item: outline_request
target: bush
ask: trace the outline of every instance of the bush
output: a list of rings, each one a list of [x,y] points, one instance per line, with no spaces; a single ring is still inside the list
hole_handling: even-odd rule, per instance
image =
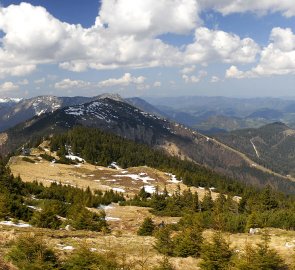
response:
[[[174,247],[173,242],[171,236],[171,231],[169,228],[165,227],[158,230],[155,235],[156,239],[157,239],[155,245],[155,249],[159,252],[163,254],[168,256],[172,256]]]
[[[189,257],[187,256],[198,257],[200,254],[201,248],[202,242],[203,244],[202,230],[201,230],[197,228],[187,228],[179,234],[173,239],[174,245],[174,256],[181,257]]]
[[[54,208],[47,204],[46,204],[42,210],[40,211],[35,211],[30,222],[33,225],[42,228],[58,229],[61,226],[62,222],[58,219],[57,214],[54,210]]]
[[[55,158],[47,154],[40,154],[40,158],[41,157],[46,160],[50,162],[53,162],[51,161],[55,160]]]
[[[230,266],[233,253],[229,246],[229,243],[225,240],[220,232],[215,232],[212,238],[212,242],[205,242],[202,247],[201,255],[202,261],[200,264],[200,268],[203,270],[220,270],[229,269]]]
[[[153,270],[173,270],[175,269],[169,261],[167,257],[165,256],[164,256],[161,262],[159,262],[158,266],[154,267]]]
[[[266,233],[268,232],[264,232],[261,238],[261,242],[254,247],[249,245],[246,245],[244,252],[236,259],[235,264],[235,269],[240,270],[262,270],[266,269],[273,270],[284,270],[289,269],[277,252],[269,247],[270,236]]]
[[[67,270],[92,270],[96,269],[103,270],[117,270],[121,269],[119,265],[114,258],[114,254],[109,254],[109,256],[96,253],[97,252],[92,252],[87,248],[83,246],[81,246],[70,255],[64,264],[64,269]]]
[[[139,229],[138,228],[137,234],[141,236],[151,236],[153,234],[155,227],[155,226],[152,219],[150,217],[146,217],[148,218],[145,218],[142,224]]]
[[[71,220],[70,223],[75,229],[80,230],[102,231],[103,230],[109,231],[107,223],[105,219],[105,214],[102,210],[100,214],[94,213],[90,211],[83,206],[79,205],[73,205],[69,211],[69,213],[68,218]]]
[[[48,270],[59,269],[58,262],[57,258],[52,250],[47,247],[44,241],[40,238],[35,236],[30,235],[26,235],[18,238],[10,250],[8,254],[8,259],[20,269],[23,270]]]

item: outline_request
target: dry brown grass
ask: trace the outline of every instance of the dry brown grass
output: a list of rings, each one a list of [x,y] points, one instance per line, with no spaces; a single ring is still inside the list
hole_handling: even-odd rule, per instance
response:
[[[169,182],[170,177],[164,172],[145,166],[129,168],[125,170],[119,170],[98,166],[95,166],[87,163],[78,165],[80,166],[78,167],[74,165],[54,164],[47,161],[38,159],[39,158],[40,150],[34,149],[30,158],[35,160],[35,164],[24,161],[21,156],[13,157],[10,160],[9,165],[14,176],[21,176],[22,180],[28,182],[37,181],[48,187],[53,182],[61,183],[65,185],[77,186],[84,189],[88,187],[92,189],[108,190],[114,188],[121,188],[125,190],[125,195],[133,196],[138,193],[144,184],[142,181],[132,179],[131,177],[124,177],[124,171],[129,171],[125,174],[135,174],[144,173],[156,180],[152,181],[148,181],[148,185],[158,186],[159,191],[163,191],[165,187],[170,194],[174,193],[179,187],[181,192],[188,189],[188,187],[182,183],[178,184]],[[200,199],[202,199],[206,191],[202,188],[190,187],[192,192],[198,192]],[[217,197],[218,193],[212,192],[212,198],[215,199]]]
[[[143,208],[131,206],[121,207],[115,204],[105,210],[108,217],[118,218],[120,220],[108,222],[112,231],[112,235],[103,235],[102,233],[79,231],[54,231],[45,229],[31,228],[12,228],[0,225],[0,255],[4,253],[7,248],[7,244],[18,235],[29,232],[33,232],[37,235],[42,235],[46,240],[61,256],[65,256],[69,251],[62,251],[60,245],[70,245],[76,247],[85,242],[89,248],[94,248],[102,252],[106,252],[111,250],[119,253],[122,257],[126,256],[129,260],[142,262],[146,261],[145,265],[155,265],[161,257],[152,247],[155,240],[153,237],[141,237],[136,235],[136,231],[146,216],[151,216],[156,223],[163,221],[166,223],[176,223],[180,218],[166,217],[158,217],[154,216],[150,213],[148,208]],[[123,171],[87,164],[82,164],[80,168],[72,165],[52,164],[44,160],[38,160],[39,150],[33,150],[37,164],[34,164],[23,161],[21,157],[13,157],[10,161],[10,166],[14,175],[20,175],[23,180],[29,182],[36,180],[48,186],[53,181],[85,188],[89,186],[92,189],[98,189],[105,190],[117,187],[125,189],[127,194],[131,196],[138,192],[143,185],[142,181],[136,181],[130,178],[124,177],[115,177],[115,175],[121,174]],[[290,262],[293,254],[294,257],[294,249],[286,247],[286,243],[295,243],[295,232],[281,230],[275,229],[271,229],[271,247],[278,251],[286,261]],[[149,167],[137,167],[133,168],[128,168],[128,174],[134,174],[145,173],[155,179],[150,185],[158,185],[160,191],[166,186],[169,193],[173,193],[178,188],[177,184],[169,182],[170,177],[163,172]],[[246,242],[254,244],[258,243],[260,239],[260,235],[238,234],[229,234],[227,237],[232,244],[230,245],[236,250],[242,250]],[[177,270],[183,269],[192,270],[197,270],[198,259],[190,258],[173,258],[171,259]],[[201,199],[204,195],[206,190],[198,188],[191,188],[192,192],[197,191]],[[212,232],[211,230],[204,232],[205,239],[211,238]],[[188,190],[187,186],[181,183],[179,186],[181,191]],[[212,192],[212,197],[216,199],[217,193]]]

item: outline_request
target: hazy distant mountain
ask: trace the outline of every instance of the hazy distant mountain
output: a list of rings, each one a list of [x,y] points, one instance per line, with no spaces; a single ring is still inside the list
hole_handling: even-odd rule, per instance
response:
[[[239,98],[215,97],[200,97],[195,96],[191,97],[145,98],[152,104],[167,115],[169,119],[188,125],[198,130],[201,130],[209,133],[213,130],[220,129],[230,131],[237,129],[250,128],[257,128],[266,124],[278,121],[283,122],[291,127],[295,127],[295,104],[294,100],[288,100],[276,98],[253,98],[249,99]]]

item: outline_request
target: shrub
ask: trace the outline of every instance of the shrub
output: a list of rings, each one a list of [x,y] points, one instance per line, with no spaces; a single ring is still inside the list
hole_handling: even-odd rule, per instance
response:
[[[59,269],[58,262],[57,258],[52,250],[47,247],[43,239],[32,235],[26,235],[19,237],[13,245],[8,254],[8,259],[14,263],[19,269],[26,270],[48,270]]]
[[[155,227],[155,226],[152,219],[150,217],[146,217],[148,218],[145,218],[142,224],[139,229],[138,228],[137,234],[141,236],[151,236],[153,234]]]

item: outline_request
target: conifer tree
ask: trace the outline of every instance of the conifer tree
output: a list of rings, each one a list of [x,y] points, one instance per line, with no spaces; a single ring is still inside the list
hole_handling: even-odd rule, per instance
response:
[[[233,255],[233,251],[230,249],[229,244],[224,238],[220,231],[218,231],[214,233],[214,234],[211,242],[205,242],[202,247],[201,258],[202,260],[200,264],[200,268],[203,270],[223,270],[230,269],[231,261]]]
[[[261,237],[261,242],[254,247],[248,244],[246,246],[243,253],[235,259],[235,269],[240,270],[285,270],[289,269],[277,252],[269,247],[270,237],[267,231],[264,231]]]
[[[178,236],[173,239],[174,243],[174,256],[181,257],[189,257],[187,256],[197,257],[200,255],[202,242],[203,242],[202,231],[200,228],[192,227],[193,228],[188,228],[182,231]]]
[[[155,248],[161,253],[165,255],[172,256],[174,247],[173,242],[171,236],[171,231],[169,228],[165,227],[163,228],[162,228],[157,231],[155,236],[156,238]]]
[[[213,209],[214,203],[211,195],[211,191],[209,191],[211,190],[207,191],[203,199],[201,204],[202,206],[202,211],[211,211]]]
[[[153,233],[155,229],[155,226],[153,221],[150,217],[146,217],[143,222],[139,229],[138,228],[137,234],[141,236],[151,236]]]
[[[52,250],[47,247],[43,239],[32,235],[25,235],[18,238],[10,250],[8,254],[8,259],[14,263],[19,269],[26,270],[51,270],[58,269],[58,261],[56,256]]]
[[[175,269],[169,261],[168,257],[166,256],[164,256],[162,260],[162,261],[159,262],[158,266],[154,267],[153,270],[175,270]]]

